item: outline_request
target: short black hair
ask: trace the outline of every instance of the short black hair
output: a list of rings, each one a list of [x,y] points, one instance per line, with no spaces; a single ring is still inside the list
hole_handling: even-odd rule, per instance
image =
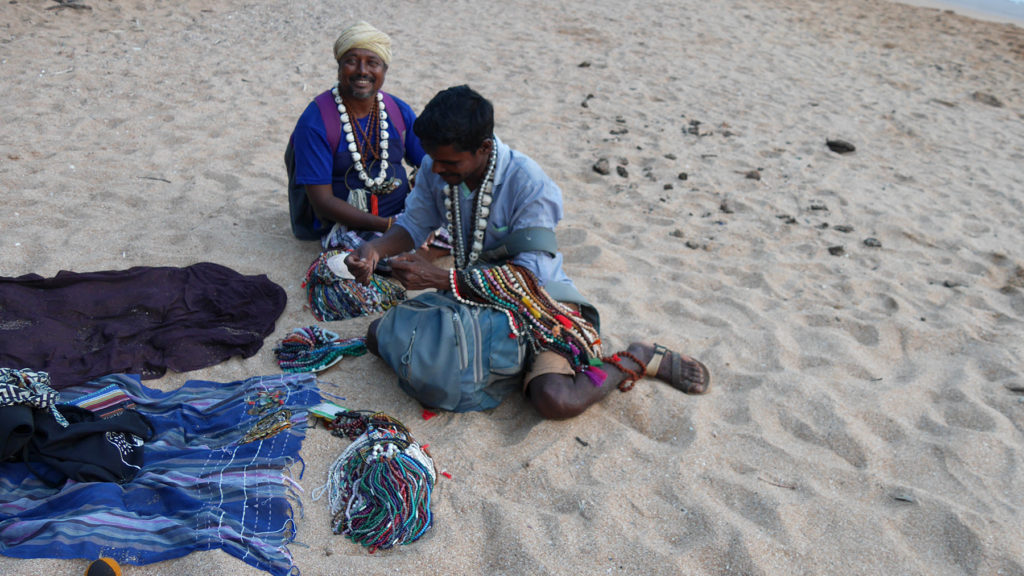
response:
[[[474,151],[480,148],[485,140],[492,138],[494,127],[493,106],[488,100],[467,85],[462,85],[445,89],[434,96],[414,122],[413,129],[425,149],[429,150],[441,146],[451,145],[459,151]]]

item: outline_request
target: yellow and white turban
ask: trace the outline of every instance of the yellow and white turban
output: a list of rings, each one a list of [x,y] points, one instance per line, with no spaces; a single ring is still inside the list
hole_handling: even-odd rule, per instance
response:
[[[363,49],[371,51],[379,57],[387,67],[391,63],[391,40],[389,36],[368,23],[364,21],[359,21],[342,31],[334,45],[334,53],[336,60],[340,61],[343,55],[351,49]]]

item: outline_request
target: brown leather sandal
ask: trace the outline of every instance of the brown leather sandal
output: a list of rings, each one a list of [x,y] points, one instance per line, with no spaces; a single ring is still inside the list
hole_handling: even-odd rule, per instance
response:
[[[697,360],[670,350],[664,346],[654,343],[654,354],[651,360],[647,365],[645,372],[647,376],[656,377],[663,361],[667,354],[671,352],[671,366],[669,384],[687,394],[705,394],[710,387],[711,381],[710,372],[704,364]],[[684,378],[683,362],[690,365],[698,371],[700,375],[699,379]]]

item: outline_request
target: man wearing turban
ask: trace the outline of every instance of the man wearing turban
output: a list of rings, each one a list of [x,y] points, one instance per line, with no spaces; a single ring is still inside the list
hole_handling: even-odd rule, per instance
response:
[[[381,90],[392,58],[390,36],[361,20],[344,29],[334,43],[334,56],[338,65],[337,84],[308,105],[298,121],[292,135],[295,188],[305,187],[305,198],[291,199],[293,230],[296,218],[305,218],[302,226],[313,231],[313,237],[323,237],[325,249],[336,247],[338,239],[351,232],[368,239],[386,231],[403,208],[410,186],[403,160],[411,167],[419,167],[425,152],[411,128],[417,116],[407,103]],[[306,201],[303,213],[297,215],[296,202]]]

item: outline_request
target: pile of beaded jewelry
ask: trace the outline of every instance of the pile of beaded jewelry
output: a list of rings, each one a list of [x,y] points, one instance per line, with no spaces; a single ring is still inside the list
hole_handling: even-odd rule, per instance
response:
[[[369,548],[370,552],[416,541],[431,527],[433,518],[430,508],[432,490],[436,477],[433,460],[401,422],[385,414],[365,411],[344,411],[338,413],[329,427],[334,435],[346,437],[353,441],[330,467],[326,484],[315,491],[313,497],[317,499],[327,492],[332,518],[332,529],[335,534],[343,534],[351,540]]]
[[[334,365],[346,356],[360,356],[366,353],[365,338],[358,337],[343,339],[337,334],[317,326],[309,326],[301,328],[296,328],[277,345],[274,352],[281,370],[288,373],[307,372],[320,372]]]
[[[334,321],[383,312],[405,298],[406,291],[401,285],[376,274],[372,275],[370,285],[364,285],[353,279],[342,278],[332,270],[329,261],[336,256],[343,258],[347,251],[341,250],[330,250],[322,253],[311,263],[302,286],[306,289],[309,307],[318,321]]]
[[[551,350],[565,357],[576,372],[586,372],[594,379],[601,378],[596,367],[601,366],[601,342],[596,329],[575,311],[551,297],[528,269],[513,263],[490,268],[474,268],[460,272],[454,269],[450,270],[450,285],[455,298],[463,304],[488,306],[503,311],[507,317],[513,336],[525,338],[534,352]]]
[[[389,150],[388,116],[383,104],[383,94],[377,92],[373,107],[369,115],[366,128],[364,130],[358,120],[351,119],[338,89],[338,83],[335,83],[332,92],[339,112],[341,125],[352,161],[363,188],[350,191],[349,202],[364,212],[369,212],[377,216],[377,196],[390,193],[399,187],[399,181],[393,177],[388,177],[389,159]],[[370,165],[379,159],[379,171],[377,177],[370,177],[367,171]],[[370,199],[367,206],[367,195]],[[376,117],[379,121],[373,122]]]
[[[455,266],[459,271],[476,263],[483,248],[485,235],[492,198],[494,175],[497,158],[497,147],[493,145],[486,173],[480,187],[476,192],[472,227],[471,249],[468,254],[466,250],[466,243],[463,233],[463,223],[458,194],[458,190],[461,185],[447,185],[444,190],[447,221],[447,230],[449,237],[453,239],[452,247]]]

